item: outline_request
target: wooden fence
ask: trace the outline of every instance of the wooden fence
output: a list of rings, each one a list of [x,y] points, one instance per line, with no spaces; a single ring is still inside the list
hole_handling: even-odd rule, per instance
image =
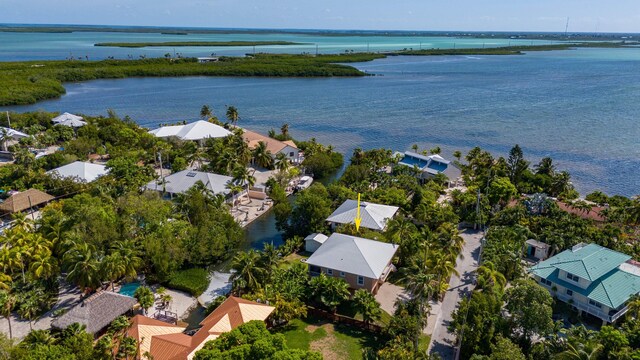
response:
[[[381,333],[383,329],[381,326],[371,323],[367,324],[364,322],[353,318],[338,314],[331,313],[326,311],[308,306],[307,311],[308,315],[315,316],[327,320],[332,323],[337,324],[342,324],[350,326],[357,327],[364,330],[372,332]]]

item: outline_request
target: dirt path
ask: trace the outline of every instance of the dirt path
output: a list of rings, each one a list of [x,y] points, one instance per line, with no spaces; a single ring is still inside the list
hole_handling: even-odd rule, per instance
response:
[[[324,360],[338,360],[342,359],[341,355],[335,350],[339,347],[338,341],[333,333],[335,332],[334,325],[330,323],[326,323],[319,326],[311,325],[308,326],[304,329],[310,333],[314,333],[318,328],[323,328],[327,334],[320,339],[315,340],[310,343],[310,350],[320,352],[322,355]]]

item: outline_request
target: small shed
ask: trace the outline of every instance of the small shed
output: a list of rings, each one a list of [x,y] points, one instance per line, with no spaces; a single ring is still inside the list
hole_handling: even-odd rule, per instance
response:
[[[46,203],[54,199],[54,197],[42,191],[33,188],[28,190],[11,195],[10,197],[0,204],[0,212],[14,213],[21,212],[26,210]]]
[[[530,239],[526,241],[527,250],[527,254],[526,252],[527,257],[536,259],[541,261],[546,259],[549,255],[549,245],[543,242],[534,239]]]
[[[320,233],[315,233],[308,235],[305,239],[305,251],[313,253],[314,252],[329,238],[325,235]]]

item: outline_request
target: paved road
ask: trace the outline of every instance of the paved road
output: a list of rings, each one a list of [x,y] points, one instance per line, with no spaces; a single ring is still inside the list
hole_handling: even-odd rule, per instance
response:
[[[430,353],[439,353],[444,360],[450,360],[455,358],[455,335],[449,332],[447,328],[452,320],[452,314],[457,308],[461,298],[470,294],[473,289],[473,283],[480,253],[481,239],[483,235],[480,231],[468,230],[461,234],[465,241],[462,251],[463,258],[459,257],[456,264],[456,269],[460,275],[460,278],[454,275],[450,278],[449,287],[440,306],[440,310],[437,316],[435,327],[431,336]]]

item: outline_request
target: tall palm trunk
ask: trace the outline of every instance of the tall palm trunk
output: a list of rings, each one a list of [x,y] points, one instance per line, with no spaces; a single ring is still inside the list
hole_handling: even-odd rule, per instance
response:
[[[7,316],[8,325],[9,329],[9,335],[10,341],[12,338],[12,326],[10,316],[11,318],[11,314],[10,312]]]

